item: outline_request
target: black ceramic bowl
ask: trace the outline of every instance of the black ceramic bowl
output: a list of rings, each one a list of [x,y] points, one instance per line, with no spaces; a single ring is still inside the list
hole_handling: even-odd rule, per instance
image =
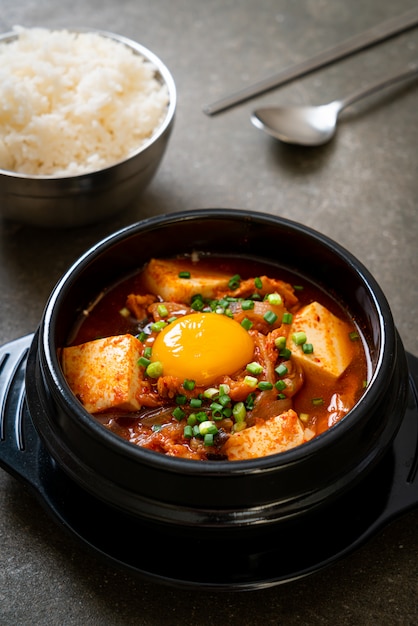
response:
[[[302,225],[266,214],[236,210],[209,209],[193,211],[147,219],[124,229],[99,243],[79,259],[60,280],[49,299],[38,331],[32,344],[26,374],[27,403],[33,422],[48,452],[65,474],[85,492],[122,514],[192,534],[197,526],[215,537],[217,533],[250,534],[288,520],[299,519],[325,506],[358,484],[377,466],[388,450],[401,424],[408,397],[408,370],[405,353],[395,327],[387,301],[373,277],[350,253],[326,237]],[[315,439],[287,452],[249,461],[227,462],[196,461],[169,457],[130,444],[99,425],[84,409],[72,393],[62,373],[57,352],[65,343],[77,316],[102,289],[142,266],[151,257],[170,256],[195,250],[254,257],[295,271],[336,295],[359,325],[369,346],[372,371],[370,383],[362,398],[345,418]]]

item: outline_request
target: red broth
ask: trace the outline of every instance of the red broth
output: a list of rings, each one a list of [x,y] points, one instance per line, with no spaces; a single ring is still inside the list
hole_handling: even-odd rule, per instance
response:
[[[200,257],[198,264],[200,269],[221,271],[230,276],[239,275],[242,280],[263,276],[284,281],[293,287],[297,302],[291,306],[291,315],[312,302],[318,302],[349,326],[353,358],[341,376],[332,382],[325,376],[305,376],[302,371],[302,383],[296,393],[287,398],[275,385],[279,376],[275,375],[274,388],[264,391],[257,388],[242,401],[246,412],[245,427],[250,428],[259,424],[274,413],[293,409],[300,418],[304,431],[309,434],[307,440],[327,430],[343,417],[359,400],[364,390],[368,376],[368,362],[367,345],[358,327],[347,311],[334,296],[306,279],[286,269],[252,260],[237,258],[220,258],[208,255]],[[232,400],[226,407],[225,415],[217,413],[215,421],[210,410],[211,401],[202,396],[203,388],[183,389],[183,380],[174,384],[173,393],[160,398],[161,402],[156,406],[144,406],[136,411],[111,410],[95,413],[93,417],[114,433],[132,443],[169,455],[202,460],[227,459],[223,451],[226,440],[238,430],[232,411],[237,402]],[[101,294],[93,294],[94,303],[76,324],[68,345],[75,346],[100,338],[126,334],[137,336],[150,331],[150,326],[154,320],[150,314],[144,319],[138,319],[126,309],[128,295],[133,294],[146,294],[143,269],[130,276],[124,278]],[[197,430],[192,417],[206,411],[206,421],[211,420],[215,422],[216,432],[211,446]],[[275,356],[275,368],[283,362],[292,362],[292,357]],[[197,264],[190,258],[185,258],[185,262],[193,273]],[[241,382],[248,371],[239,371],[232,380]],[[191,403],[192,399],[203,399],[201,406],[196,409]],[[349,398],[349,407],[341,408],[340,398]],[[152,378],[150,388],[156,394],[157,381]],[[268,400],[263,403],[258,399],[262,392]],[[219,387],[224,378],[210,387]],[[148,336],[148,344],[152,346],[152,337]]]

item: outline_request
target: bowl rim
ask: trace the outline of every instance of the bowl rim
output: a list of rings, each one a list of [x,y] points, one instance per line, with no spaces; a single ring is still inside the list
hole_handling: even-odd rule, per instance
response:
[[[51,32],[62,31],[79,34],[88,33],[96,34],[120,43],[135,51],[138,55],[143,57],[155,67],[157,75],[161,77],[162,81],[167,87],[169,101],[164,119],[152,134],[141,146],[126,157],[110,164],[102,168],[89,171],[80,174],[56,175],[28,174],[0,168],[0,176],[22,180],[45,181],[80,181],[81,185],[86,179],[96,176],[101,176],[107,172],[127,163],[135,158],[158,140],[167,130],[174,118],[177,105],[177,91],[174,79],[169,69],[159,56],[143,45],[125,36],[107,30],[84,27],[64,28],[51,28],[35,26],[29,28],[46,30]],[[0,45],[14,41],[19,38],[19,33],[14,30],[0,34]]]
[[[105,447],[118,448],[121,454],[127,454],[132,460],[141,462],[163,471],[169,471],[173,473],[220,476],[274,471],[279,467],[306,460],[321,451],[326,440],[344,438],[349,431],[357,426],[365,411],[371,410],[379,400],[384,386],[378,384],[380,379],[384,379],[391,375],[394,365],[393,355],[396,350],[396,334],[392,315],[386,297],[377,282],[364,265],[345,248],[327,236],[307,226],[289,219],[262,212],[243,209],[223,209],[210,208],[183,211],[146,218],[112,233],[92,246],[71,265],[54,287],[47,302],[40,327],[39,346],[48,376],[53,384],[52,390],[56,401],[70,408],[80,427],[94,437],[98,437]],[[358,276],[374,304],[379,325],[380,343],[375,366],[368,385],[361,398],[345,417],[326,431],[304,444],[283,452],[255,459],[235,461],[201,461],[167,456],[141,447],[124,440],[95,421],[75,397],[65,379],[59,360],[59,346],[55,345],[53,331],[60,308],[60,302],[77,279],[78,273],[93,262],[100,262],[100,256],[115,245],[132,236],[185,220],[207,220],[212,218],[253,220],[291,229],[310,236],[342,259]]]

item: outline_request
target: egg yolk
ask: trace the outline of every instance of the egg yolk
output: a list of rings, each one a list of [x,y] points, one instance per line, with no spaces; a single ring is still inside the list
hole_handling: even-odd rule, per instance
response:
[[[194,380],[198,386],[205,386],[215,383],[218,378],[224,375],[231,375],[250,362],[253,356],[254,346],[253,340],[246,330],[236,321],[224,315],[215,313],[196,313],[184,316],[166,326],[157,336],[152,349],[152,361],[161,361],[163,368],[163,375],[173,376],[184,379]]]

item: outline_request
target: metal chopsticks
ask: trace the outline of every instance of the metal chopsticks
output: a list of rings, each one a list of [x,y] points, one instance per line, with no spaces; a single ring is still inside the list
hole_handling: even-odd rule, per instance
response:
[[[414,9],[404,14],[388,20],[374,27],[316,55],[309,59],[284,69],[278,73],[204,107],[203,111],[208,115],[213,115],[230,108],[263,93],[334,62],[414,27],[418,24],[418,9]]]

